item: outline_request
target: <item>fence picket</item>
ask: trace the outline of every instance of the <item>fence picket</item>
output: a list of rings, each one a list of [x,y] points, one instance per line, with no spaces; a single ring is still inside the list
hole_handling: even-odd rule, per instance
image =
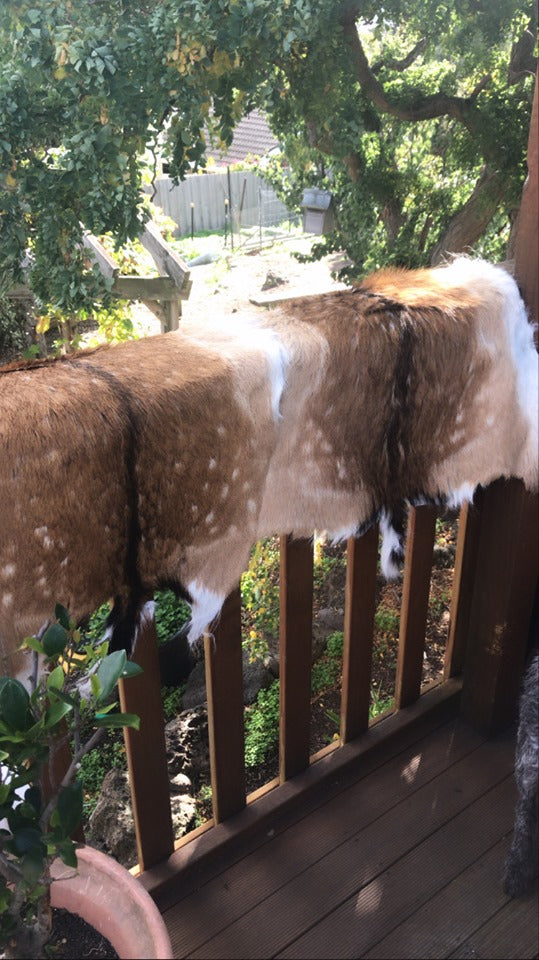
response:
[[[374,624],[377,560],[378,556],[378,526],[376,525],[359,539],[349,538],[347,546],[343,666],[341,710],[341,741],[346,743],[367,729],[369,720],[370,686]]]
[[[164,724],[155,620],[146,617],[140,630],[132,659],[142,667],[143,673],[139,676],[119,681],[121,711],[135,713],[140,717],[140,730],[124,729],[139,863],[141,870],[147,869],[165,859],[172,852],[174,843],[170,802],[170,793],[164,732]]]
[[[426,506],[415,509],[411,507],[408,523],[407,548],[405,561],[395,695],[395,702],[397,710],[408,706],[417,700],[420,694],[430,582],[437,510],[433,507]]]
[[[246,799],[245,780],[242,657],[241,634],[241,597],[239,587],[227,597],[213,635],[207,636],[204,640],[206,672],[210,757],[214,820],[217,824],[238,812],[245,806]]]
[[[282,782],[305,769],[309,764],[310,702],[311,695],[310,674],[312,643],[313,557],[312,541],[304,539],[293,540],[289,537],[283,535],[280,540],[280,775]]]

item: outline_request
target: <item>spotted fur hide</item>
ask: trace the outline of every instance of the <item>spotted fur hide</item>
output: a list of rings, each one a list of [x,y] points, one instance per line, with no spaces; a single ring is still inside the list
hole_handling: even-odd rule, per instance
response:
[[[110,597],[115,601],[112,622],[113,644],[130,646],[145,602],[156,588],[171,586],[192,603],[191,641],[202,635],[245,568],[252,543],[264,535],[287,532],[308,537],[317,528],[338,539],[359,532],[378,516],[386,535],[382,563],[390,575],[401,551],[403,504],[440,500],[455,506],[472,497],[475,487],[501,476],[517,476],[532,488],[537,486],[537,358],[530,325],[513,279],[500,268],[462,258],[443,268],[413,272],[382,270],[351,290],[295,300],[272,312],[217,318],[211,323],[182,322],[180,331],[48,362],[18,364],[0,369],[0,650],[6,667],[13,669],[13,651],[23,637],[39,630],[59,600],[79,619]]]

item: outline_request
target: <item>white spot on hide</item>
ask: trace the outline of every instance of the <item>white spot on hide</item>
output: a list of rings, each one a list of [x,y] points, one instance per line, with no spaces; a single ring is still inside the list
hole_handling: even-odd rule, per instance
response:
[[[6,609],[10,608],[13,604],[13,594],[9,593],[5,593],[2,598],[2,606]]]
[[[16,565],[13,563],[8,563],[2,568],[0,572],[2,577],[2,579],[6,580],[10,579],[15,575],[16,569]]]

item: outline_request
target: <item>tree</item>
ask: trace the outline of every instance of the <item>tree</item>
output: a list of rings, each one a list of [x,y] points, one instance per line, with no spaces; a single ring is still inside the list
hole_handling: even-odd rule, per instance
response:
[[[329,185],[337,201],[338,229],[330,244],[347,249],[361,271],[382,262],[425,263],[448,248],[468,248],[491,230],[486,250],[497,252],[492,236],[506,237],[505,227],[516,206],[521,189],[534,68],[533,49],[536,28],[531,0],[198,0],[3,0],[0,33],[0,280],[4,288],[21,280],[23,260],[31,250],[30,283],[39,299],[61,311],[88,310],[111,297],[107,283],[89,263],[81,243],[83,226],[97,234],[112,232],[118,244],[137,234],[147,214],[142,193],[143,178],[160,152],[180,179],[202,162],[208,136],[230,143],[235,122],[255,104],[266,111],[283,145],[287,165],[279,185],[297,203],[304,184]]]

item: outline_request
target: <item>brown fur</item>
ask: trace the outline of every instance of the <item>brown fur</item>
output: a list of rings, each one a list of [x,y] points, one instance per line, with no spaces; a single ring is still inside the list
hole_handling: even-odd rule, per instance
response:
[[[22,669],[13,652],[22,638],[40,628],[60,601],[79,619],[110,597],[132,632],[141,602],[162,584],[192,593],[211,591],[216,607],[239,578],[254,540],[271,532],[310,535],[315,527],[346,536],[379,512],[422,497],[461,496],[459,489],[513,474],[534,486],[538,474],[531,413],[523,407],[515,356],[507,330],[507,301],[519,312],[516,288],[498,284],[496,271],[482,265],[472,286],[441,271],[381,272],[349,291],[298,300],[236,331],[234,318],[211,326],[183,323],[180,332],[101,349],[53,362],[14,365],[0,370],[0,649],[6,669]],[[526,377],[529,332],[524,330]],[[275,399],[280,400],[280,416],[275,418]]]

